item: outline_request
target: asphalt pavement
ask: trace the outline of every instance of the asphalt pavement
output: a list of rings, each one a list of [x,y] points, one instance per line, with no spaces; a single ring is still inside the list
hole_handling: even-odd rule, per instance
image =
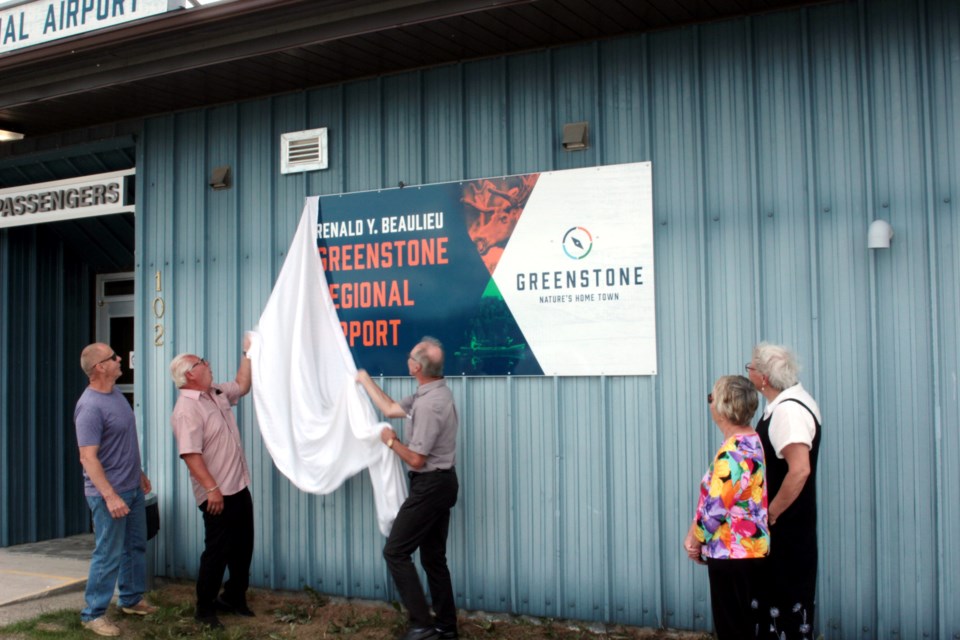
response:
[[[76,609],[78,613],[83,606],[83,591],[86,585],[90,559],[94,546],[93,534],[84,534],[71,537],[15,546],[0,548],[0,627],[22,620],[35,617],[45,612],[63,609]]]

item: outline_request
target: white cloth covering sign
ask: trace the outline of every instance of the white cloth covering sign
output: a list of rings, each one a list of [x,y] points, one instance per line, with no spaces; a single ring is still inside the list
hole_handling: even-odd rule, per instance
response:
[[[386,424],[378,422],[372,404],[355,380],[357,371],[332,302],[316,245],[317,199],[308,199],[287,257],[259,321],[258,330],[251,333],[250,357],[252,362],[253,398],[262,438],[277,468],[298,488],[309,493],[327,494],[337,489],[348,478],[365,469],[369,469],[380,531],[387,536],[407,493],[402,461],[381,442],[379,434]]]

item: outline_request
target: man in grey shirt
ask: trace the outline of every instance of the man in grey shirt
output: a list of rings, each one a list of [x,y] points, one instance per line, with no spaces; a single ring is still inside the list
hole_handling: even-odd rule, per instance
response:
[[[424,640],[438,637],[444,640],[457,639],[457,613],[446,555],[446,545],[451,507],[456,503],[459,486],[454,467],[458,418],[452,395],[443,377],[444,354],[441,344],[434,338],[424,337],[408,355],[409,374],[417,380],[418,388],[414,394],[396,402],[374,383],[366,371],[360,369],[357,378],[379,410],[388,418],[406,418],[405,432],[408,436],[407,444],[402,443],[393,429],[386,427],[381,432],[381,440],[410,467],[410,493],[397,515],[383,552],[400,597],[409,614],[409,627],[402,640]],[[427,578],[436,619],[431,616],[424,592],[411,557],[417,547]]]
[[[94,522],[95,544],[85,592],[85,606],[81,612],[83,627],[101,636],[121,636],[121,629],[105,616],[116,587],[119,583],[119,608],[124,614],[145,615],[158,611],[142,598],[146,588],[146,537],[145,494],[151,490],[151,483],[142,470],[135,416],[128,401],[115,386],[122,373],[121,358],[105,343],[93,343],[81,352],[81,366],[90,383],[77,402],[74,415],[79,453],[84,472],[84,493]]]

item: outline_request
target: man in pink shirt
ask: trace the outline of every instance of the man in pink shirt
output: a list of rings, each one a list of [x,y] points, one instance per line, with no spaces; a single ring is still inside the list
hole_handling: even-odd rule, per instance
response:
[[[242,358],[234,381],[214,384],[210,365],[204,358],[191,354],[180,354],[173,359],[170,366],[171,376],[180,391],[171,419],[179,454],[189,470],[196,501],[203,514],[205,533],[205,548],[201,556],[197,582],[197,603],[195,616],[197,621],[212,628],[222,628],[216,611],[253,616],[246,599],[253,548],[254,533],[252,500],[248,487],[250,479],[238,426],[232,408],[251,389],[251,362],[246,356],[250,338],[245,338]],[[227,567],[230,576],[219,593]]]

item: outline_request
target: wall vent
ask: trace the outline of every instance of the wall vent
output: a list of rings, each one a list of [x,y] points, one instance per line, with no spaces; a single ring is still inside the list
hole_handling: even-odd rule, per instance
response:
[[[326,169],[328,165],[327,138],[327,128],[309,130],[281,134],[281,173],[286,174]]]

